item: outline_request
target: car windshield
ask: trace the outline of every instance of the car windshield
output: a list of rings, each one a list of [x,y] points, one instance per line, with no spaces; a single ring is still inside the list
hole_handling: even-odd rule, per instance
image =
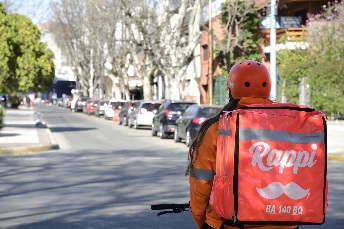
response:
[[[100,105],[108,104],[108,101],[100,101]]]
[[[159,103],[146,103],[142,105],[142,108],[147,110],[148,111],[153,111],[158,109],[160,105]]]
[[[204,108],[200,109],[200,114],[198,114],[202,117],[209,118],[216,115],[219,111],[220,113],[221,108]]]
[[[121,109],[124,105],[125,102],[121,102],[117,101],[119,102],[111,102],[111,104],[112,108],[117,109]]]
[[[169,110],[178,111],[185,111],[189,106],[195,104],[193,103],[171,103],[168,107]]]

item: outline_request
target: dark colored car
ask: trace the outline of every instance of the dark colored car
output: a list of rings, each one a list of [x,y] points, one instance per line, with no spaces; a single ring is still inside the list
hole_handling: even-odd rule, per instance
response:
[[[119,121],[118,119],[119,125],[123,125],[128,126],[129,118],[129,116],[133,109],[133,107],[137,102],[138,104],[138,100],[130,100],[125,103],[119,114]]]
[[[85,97],[85,96],[83,97],[79,97],[76,102],[75,105],[75,110],[76,112],[83,111],[83,107],[85,104],[87,99],[88,101],[89,97]]]
[[[170,100],[165,100],[161,105],[156,113],[153,118],[152,125],[152,136],[157,136],[157,135],[162,139],[166,138],[174,134],[175,124],[176,121],[187,108],[191,105],[197,104],[198,103],[192,101]]]
[[[202,123],[209,118],[213,117],[221,111],[223,107],[215,105],[193,105],[188,107],[182,115],[178,119],[176,122],[176,127],[174,133],[174,142],[180,142],[181,140],[185,140],[186,146],[189,147],[194,140],[199,130]]]

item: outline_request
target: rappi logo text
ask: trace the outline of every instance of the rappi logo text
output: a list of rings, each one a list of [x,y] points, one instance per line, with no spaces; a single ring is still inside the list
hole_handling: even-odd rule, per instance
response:
[[[297,174],[299,168],[307,167],[313,167],[316,162],[315,157],[316,153],[315,152],[318,148],[317,144],[312,144],[311,147],[313,151],[310,153],[306,151],[285,150],[285,151],[278,149],[271,149],[269,144],[262,142],[257,142],[251,146],[249,151],[253,155],[251,163],[254,166],[258,166],[260,170],[266,172],[271,170],[274,166],[278,168],[280,174],[283,174],[284,169],[287,167],[293,167],[292,170],[294,174]],[[282,195],[283,193],[293,200],[298,200],[303,198],[309,193],[310,189],[304,189],[296,183],[292,181],[284,186],[279,181],[275,181],[262,188],[256,187],[256,190],[263,198],[271,200],[271,199],[275,199]]]
[[[311,147],[313,151],[310,153],[307,151],[301,151],[297,152],[294,150],[288,150],[284,151],[279,149],[271,149],[269,144],[262,142],[257,142],[252,145],[249,150],[253,155],[251,164],[254,166],[258,166],[261,170],[266,172],[271,170],[274,166],[279,168],[279,172],[281,175],[286,167],[293,167],[292,170],[294,174],[297,174],[299,168],[307,167],[313,167],[316,162],[315,157],[316,153],[315,152],[318,147],[316,144],[312,144]]]

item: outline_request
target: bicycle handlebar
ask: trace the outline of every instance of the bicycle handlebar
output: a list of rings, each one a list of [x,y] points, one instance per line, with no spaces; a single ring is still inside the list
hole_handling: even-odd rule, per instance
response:
[[[185,211],[189,211],[186,209],[189,208],[189,203],[185,204],[176,204],[172,203],[174,204],[163,204],[151,205],[151,210],[164,210],[171,209],[171,211],[163,211],[157,214],[157,216],[159,216],[168,213],[180,213]]]
[[[158,210],[175,209],[184,209],[189,208],[189,203],[185,204],[177,204],[171,203],[173,204],[163,204],[151,205],[151,210]]]

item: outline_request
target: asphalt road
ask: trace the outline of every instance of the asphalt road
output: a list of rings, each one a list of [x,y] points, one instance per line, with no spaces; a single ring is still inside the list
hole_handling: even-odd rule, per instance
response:
[[[184,143],[176,143],[171,139],[162,140],[156,137],[151,137],[149,129],[134,130],[104,119],[79,113],[73,113],[66,109],[52,106],[43,106],[38,108],[41,114],[59,145],[61,149],[31,155],[17,156],[0,156],[0,228],[30,229],[43,228],[55,229],[65,228],[82,229],[95,228],[156,228],[167,229],[196,228],[189,212],[177,214],[168,214],[157,217],[157,212],[150,210],[150,204],[167,203],[188,203],[188,181],[184,175],[187,157],[187,149]],[[344,175],[344,164],[340,162],[329,162],[328,166],[329,188],[329,207],[327,213],[326,224],[319,226],[301,226],[302,229],[316,228],[337,229],[344,229]]]

